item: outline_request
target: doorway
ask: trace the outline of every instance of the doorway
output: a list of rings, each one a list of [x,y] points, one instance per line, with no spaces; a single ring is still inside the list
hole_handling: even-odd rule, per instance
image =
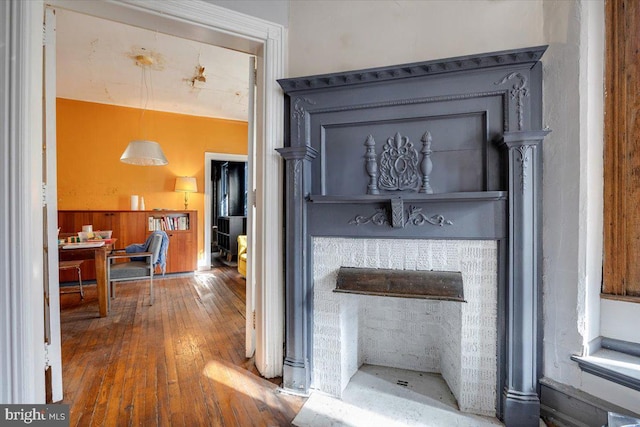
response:
[[[235,258],[239,256],[237,245],[238,236],[247,234],[247,162],[233,162],[212,160],[211,165],[212,172],[211,177],[213,190],[211,195],[212,201],[211,209],[212,237],[211,245],[212,256],[216,251],[229,262],[233,262]]]
[[[223,8],[204,2],[193,3],[192,9],[177,5],[160,2],[137,5],[115,2],[72,2],[53,0],[53,6],[154,30],[161,26],[167,33],[243,51],[257,56],[258,118],[256,125],[256,175],[258,184],[256,188],[256,218],[257,238],[255,243],[256,263],[255,267],[260,286],[257,290],[256,309],[256,366],[263,376],[270,378],[282,374],[283,308],[282,272],[280,268],[264,268],[282,264],[282,215],[280,211],[282,196],[280,191],[282,180],[279,161],[273,153],[274,149],[281,145],[283,116],[281,93],[275,80],[283,76],[285,45],[283,27],[258,19],[235,13]],[[39,164],[36,157],[42,155],[38,150],[34,150],[34,165]],[[24,30],[25,37],[32,38],[35,33]],[[29,175],[35,180],[39,180],[39,175],[35,172]],[[35,182],[27,188],[39,188],[39,183]],[[57,292],[57,278],[51,291]],[[37,83],[36,78],[23,84]],[[30,311],[26,305],[18,310]],[[263,204],[264,199],[274,203]],[[28,115],[29,109],[20,113]],[[19,343],[15,343],[18,348],[24,347]],[[33,370],[35,376],[39,370]],[[32,7],[37,10],[37,4]]]
[[[249,194],[249,170],[248,155],[236,155],[221,153],[205,153],[204,159],[205,177],[205,219],[204,223],[205,233],[204,241],[205,253],[205,260],[212,261],[220,251],[217,238],[218,218],[224,216],[245,217],[245,223],[242,228],[245,235],[252,230],[245,224],[251,215],[249,209],[251,205]]]
[[[252,167],[254,156],[219,153],[205,153],[204,160],[205,177],[212,177],[212,179],[205,179],[205,257],[210,267],[214,256],[219,256],[220,252],[213,251],[213,245],[217,222],[214,218],[213,213],[219,204],[214,199],[214,181],[213,172],[215,161],[221,164],[228,163],[246,164],[245,171],[245,181],[244,222],[241,218],[241,226],[245,231],[247,237],[246,270],[244,275],[246,283],[246,299],[245,328],[246,334],[245,347],[245,354],[247,358],[252,357],[258,351],[256,341],[257,323],[253,322],[258,312],[256,297],[257,287],[256,280],[257,274],[255,269],[257,264],[255,256],[258,251],[256,240],[254,234],[256,229],[257,215],[255,196],[256,184],[251,173],[256,168]],[[226,236],[230,242],[231,237]]]

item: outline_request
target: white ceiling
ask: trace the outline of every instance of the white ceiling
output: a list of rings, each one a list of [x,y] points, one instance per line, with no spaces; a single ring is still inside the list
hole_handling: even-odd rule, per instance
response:
[[[192,115],[247,121],[248,111],[249,55],[226,49],[77,13],[58,9],[56,16],[57,97],[138,108],[173,112]],[[136,65],[135,56],[142,53],[150,55],[156,62],[144,69]],[[197,66],[204,66],[205,83],[191,81],[197,74]]]

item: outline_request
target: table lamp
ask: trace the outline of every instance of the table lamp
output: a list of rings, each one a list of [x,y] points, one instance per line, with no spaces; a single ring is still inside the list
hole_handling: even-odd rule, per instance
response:
[[[176,179],[174,192],[184,192],[184,209],[187,210],[188,206],[188,193],[192,193],[197,192],[197,185],[195,177],[177,177]]]

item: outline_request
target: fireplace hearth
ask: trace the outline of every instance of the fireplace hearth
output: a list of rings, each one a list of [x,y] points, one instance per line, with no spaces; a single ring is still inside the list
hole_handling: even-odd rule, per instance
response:
[[[288,112],[286,146],[278,150],[286,163],[286,342],[283,387],[302,394],[314,388],[338,396],[362,363],[441,373],[464,411],[500,417],[507,426],[537,426],[539,417],[538,379],[541,371],[540,300],[540,220],[542,141],[548,132],[541,127],[541,89],[544,46],[389,67],[281,80]],[[432,299],[407,298],[415,289],[409,278],[415,271],[455,271],[463,278],[461,286],[454,276],[447,279],[459,301],[440,300],[446,286],[429,284]],[[392,270],[381,276],[403,276],[404,286],[383,277],[384,285],[370,285],[361,296],[363,284],[338,283],[352,271],[345,268]],[[391,299],[372,294],[395,294]]]

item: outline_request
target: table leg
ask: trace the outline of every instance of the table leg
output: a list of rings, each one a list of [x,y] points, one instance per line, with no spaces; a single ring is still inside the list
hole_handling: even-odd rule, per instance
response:
[[[100,317],[106,317],[108,314],[108,287],[106,273],[106,250],[102,248],[95,251],[95,262],[96,278],[99,308]]]

